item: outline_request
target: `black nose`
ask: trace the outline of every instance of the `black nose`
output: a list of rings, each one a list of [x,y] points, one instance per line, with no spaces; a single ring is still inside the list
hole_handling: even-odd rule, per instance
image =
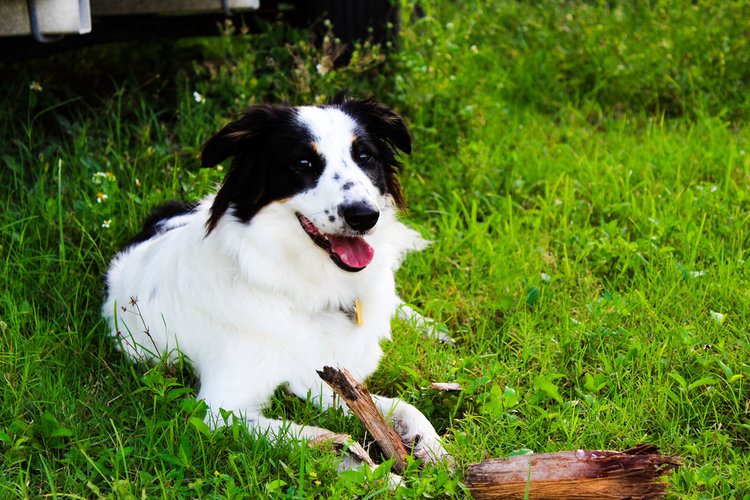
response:
[[[351,228],[358,231],[366,231],[372,228],[377,223],[379,216],[379,211],[375,208],[368,204],[363,202],[358,202],[351,204],[345,205],[340,208],[341,214],[344,219]]]

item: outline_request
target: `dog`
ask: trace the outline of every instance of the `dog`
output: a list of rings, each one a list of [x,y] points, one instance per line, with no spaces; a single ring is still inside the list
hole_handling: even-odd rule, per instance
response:
[[[408,252],[422,249],[426,244],[419,234],[399,221],[396,213],[405,206],[398,178],[398,153],[411,154],[411,137],[403,119],[385,106],[370,99],[351,99],[342,96],[322,106],[255,105],[214,135],[202,148],[201,167],[213,167],[232,157],[231,164],[218,191],[194,204],[171,202],[159,207],[145,222],[142,230],[113,259],[106,274],[107,291],[102,310],[120,349],[135,360],[173,359],[180,353],[188,358],[199,380],[198,398],[207,402],[210,425],[222,425],[220,409],[230,410],[253,431],[272,439],[315,440],[332,433],[326,429],[265,417],[262,411],[279,386],[326,409],[337,405],[333,392],[316,373],[325,366],[345,367],[360,381],[374,373],[382,356],[381,340],[390,338],[390,322],[401,302],[395,290],[394,274]],[[379,412],[390,417],[404,442],[413,446],[413,454],[429,463],[449,458],[440,438],[428,419],[412,405],[398,399],[372,395]],[[400,314],[423,323],[425,319],[407,307]]]

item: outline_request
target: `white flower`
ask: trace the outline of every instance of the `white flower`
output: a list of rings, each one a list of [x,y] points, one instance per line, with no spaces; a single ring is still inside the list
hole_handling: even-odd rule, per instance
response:
[[[193,92],[193,97],[195,101],[196,102],[201,104],[205,103],[205,97],[198,92],[196,91]]]
[[[43,89],[39,82],[35,81],[32,81],[29,86],[29,89],[36,92],[42,92]]]
[[[108,197],[105,193],[101,192],[98,192],[96,196],[96,199],[97,203],[101,203],[107,199]]]
[[[551,276],[546,273],[541,273],[541,278],[543,282],[548,283],[551,281]]]
[[[111,219],[106,219],[108,220],[104,220],[101,225],[102,228],[109,228],[111,223]]]
[[[718,312],[714,311],[710,311],[710,315],[713,320],[717,323],[721,325],[725,322],[726,316],[725,314]]]
[[[317,72],[321,75],[325,75],[328,71],[328,70],[323,64],[319,63],[316,66],[316,68]]]

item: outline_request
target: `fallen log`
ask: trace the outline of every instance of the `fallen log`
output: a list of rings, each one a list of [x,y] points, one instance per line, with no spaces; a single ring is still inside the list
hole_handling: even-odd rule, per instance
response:
[[[518,499],[528,498],[533,499],[651,499],[664,497],[667,484],[661,480],[661,476],[670,473],[679,463],[675,457],[661,455],[654,445],[642,445],[622,452],[583,450],[525,455],[485,461],[469,465],[465,484],[475,499],[497,498]]]
[[[406,468],[406,457],[408,453],[400,437],[393,428],[389,426],[382,415],[375,406],[369,393],[363,385],[358,382],[346,368],[338,369],[327,366],[318,372],[319,376],[340,396],[349,408],[363,423],[387,457],[395,459],[393,469],[398,475]]]

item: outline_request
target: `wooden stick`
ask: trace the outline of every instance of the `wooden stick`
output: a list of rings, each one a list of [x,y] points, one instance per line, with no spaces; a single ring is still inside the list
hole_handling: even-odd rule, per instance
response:
[[[554,453],[532,454],[492,460],[469,465],[466,483],[475,499],[497,498],[524,499],[528,488],[528,498],[535,499],[642,499],[663,498],[667,485],[659,479],[680,464],[676,458],[659,454],[657,447],[650,445],[641,445],[623,452],[580,450]]]
[[[390,458],[395,458],[394,471],[399,474],[406,468],[406,457],[408,453],[400,437],[393,428],[388,425],[382,415],[375,406],[369,393],[364,386],[357,381],[346,368],[338,369],[327,366],[318,372],[319,376],[341,397],[350,409],[364,424],[384,453]]]
[[[343,455],[343,460],[339,467],[339,471],[358,469],[362,464],[366,464],[373,471],[377,466],[368,453],[358,442],[352,440],[350,436],[346,434],[331,433],[320,436],[309,443],[310,447],[317,447],[325,445],[331,445]],[[403,478],[400,476],[391,472],[388,479],[390,488],[394,490],[403,484]]]
[[[434,382],[429,385],[430,389],[441,391],[460,391],[464,388],[458,383],[454,382]]]
[[[367,452],[359,443],[351,439],[348,434],[331,433],[320,436],[309,443],[310,447],[315,447],[320,446],[325,443],[330,443],[338,450],[351,456],[356,462],[365,463],[374,469],[376,465]]]

